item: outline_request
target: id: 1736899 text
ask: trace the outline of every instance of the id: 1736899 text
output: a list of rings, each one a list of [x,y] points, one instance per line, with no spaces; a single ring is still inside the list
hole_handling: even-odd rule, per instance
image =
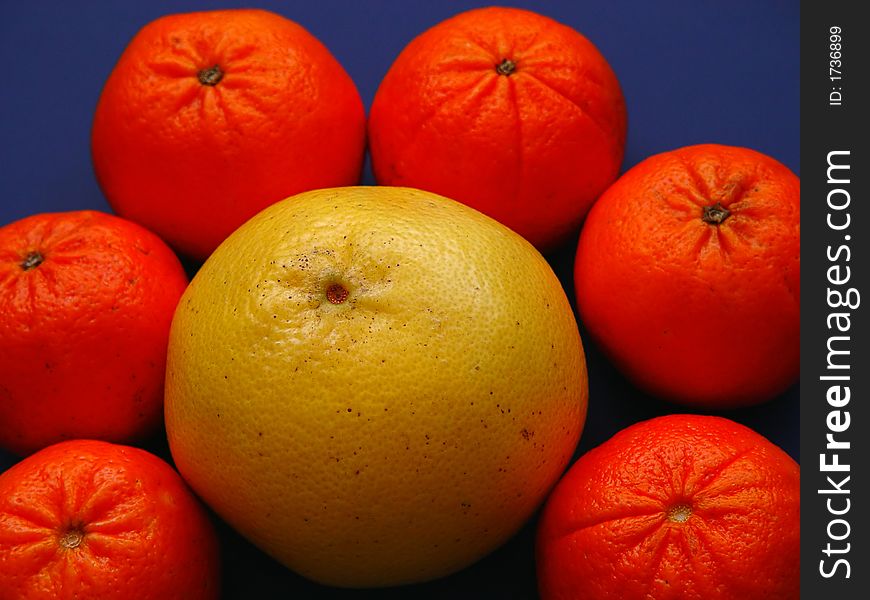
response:
[[[829,76],[831,83],[831,90],[829,94],[829,106],[842,106],[843,94],[842,82],[843,76],[843,34],[841,26],[831,26],[829,29]]]

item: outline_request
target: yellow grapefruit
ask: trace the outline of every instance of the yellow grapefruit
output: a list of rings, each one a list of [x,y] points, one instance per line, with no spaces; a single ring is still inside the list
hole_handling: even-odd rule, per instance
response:
[[[572,456],[586,415],[587,385],[584,355],[573,314],[559,282],[542,256],[519,235],[468,207],[436,195],[406,188],[358,187],[306,192],[270,207],[241,227],[207,260],[180,301],[171,329],[166,387],[166,423],[172,454],[179,470],[201,497],[234,528],[288,567],[312,579],[337,586],[385,586],[436,578],[467,566],[508,539],[537,508]]]

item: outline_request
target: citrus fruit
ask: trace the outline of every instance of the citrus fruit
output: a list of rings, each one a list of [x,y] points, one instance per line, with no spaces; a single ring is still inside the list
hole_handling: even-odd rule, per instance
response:
[[[575,267],[577,302],[581,322],[618,367],[641,388],[664,398],[698,406],[719,408],[758,403],[781,393],[797,379],[799,368],[800,212],[800,183],[793,173],[773,159],[749,149],[717,145],[697,145],[650,157],[627,172],[600,198],[587,217],[578,244]]]
[[[217,539],[206,513],[176,472],[162,460],[140,449],[89,440],[73,440],[50,446],[27,458],[0,475],[0,599],[29,600],[67,598],[98,598],[102,600],[201,600],[218,598],[219,578]]]
[[[540,248],[548,249],[576,229],[591,204],[619,174],[626,136],[625,103],[615,74],[594,45],[578,32],[547,17],[522,9],[491,7],[464,12],[438,24],[414,39],[400,54],[381,83],[372,104],[368,129],[373,168],[378,183],[385,185],[405,185],[435,192],[468,204],[512,228]]]
[[[584,355],[573,314],[559,282],[541,255],[520,236],[472,209],[442,197],[412,189],[361,187],[307,192],[267,208],[234,233],[208,258],[179,304],[171,329],[166,392],[166,423],[170,447],[178,469],[195,491],[233,527],[281,562],[310,579],[338,586],[386,586],[435,578],[466,566],[508,539],[535,510],[571,458],[585,418],[587,389]]]
[[[153,230],[181,252],[203,259],[233,230],[268,204],[308,189],[355,184],[359,179],[364,153],[365,121],[364,109],[354,83],[329,51],[301,26],[274,13],[261,10],[221,10],[164,16],[144,26],[128,45],[108,79],[97,106],[92,133],[92,155],[97,178],[114,211]]]
[[[63,439],[85,437],[128,442],[150,433],[161,424],[167,342],[173,311],[188,281],[176,256],[157,236],[135,224],[94,210],[33,215],[0,228],[0,446],[22,455]]]
[[[558,484],[548,500],[538,525],[537,556],[539,587],[542,600],[582,598],[586,600],[725,600],[796,600],[799,596],[800,532],[800,468],[786,453],[752,430],[725,418],[693,415],[670,415],[635,424],[581,457]]]

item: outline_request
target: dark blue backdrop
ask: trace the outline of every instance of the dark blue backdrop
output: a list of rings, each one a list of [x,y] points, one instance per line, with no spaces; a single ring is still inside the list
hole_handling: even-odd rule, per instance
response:
[[[739,1],[553,0],[504,3],[537,10],[579,30],[598,46],[618,74],[628,103],[629,131],[624,169],[655,153],[694,143],[711,142],[747,146],[771,155],[799,174],[799,1]],[[89,155],[89,133],[93,112],[103,83],[130,38],[145,23],[167,13],[237,6],[233,2],[1,1],[0,8],[0,225],[39,212],[89,208],[109,210],[94,179]],[[276,564],[218,522],[225,562],[225,598],[323,597],[534,598],[533,521],[504,547],[471,568],[449,578],[428,584],[385,591],[337,591],[310,584]],[[456,12],[487,4],[469,1],[431,2],[403,0],[283,2],[263,1],[248,4],[276,11],[304,25],[330,49],[354,79],[368,108],[379,82],[400,50],[418,33]],[[684,409],[646,397],[627,385],[589,342],[590,412],[577,456],[637,420]],[[798,458],[799,394],[796,388],[765,406],[720,413],[751,426]],[[574,250],[571,243],[547,256],[572,299],[571,268]],[[169,459],[164,439],[158,436],[147,447]],[[15,461],[0,451],[0,470]],[[363,183],[374,183],[367,167]]]

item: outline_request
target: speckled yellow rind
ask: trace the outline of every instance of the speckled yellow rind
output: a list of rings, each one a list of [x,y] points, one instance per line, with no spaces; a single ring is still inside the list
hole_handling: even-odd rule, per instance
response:
[[[310,578],[338,586],[382,586],[432,579],[465,567],[503,543],[529,518],[562,472],[575,449],[586,415],[587,381],[583,350],[573,314],[557,278],[537,251],[518,235],[478,212],[440,196],[407,188],[357,187],[313,191],[292,197],[263,211],[234,233],[204,264],[180,302],[172,325],[166,385],[166,423],[172,454],[181,474],[210,506],[243,535],[290,568]]]

